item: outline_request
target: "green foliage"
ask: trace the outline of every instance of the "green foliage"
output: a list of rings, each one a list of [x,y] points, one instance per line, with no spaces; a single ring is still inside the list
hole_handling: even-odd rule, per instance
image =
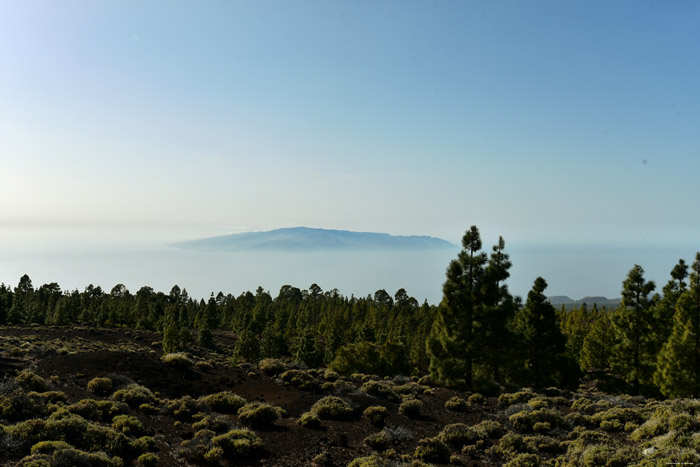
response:
[[[370,380],[364,383],[361,388],[364,391],[369,394],[386,399],[392,402],[397,402],[397,403],[401,401],[401,396],[392,389],[391,385],[385,382],[375,381]]]
[[[516,328],[520,336],[521,342],[519,352],[524,362],[524,371],[521,377],[523,383],[539,388],[554,384],[561,385],[567,382],[578,380],[573,368],[574,364],[566,355],[565,338],[561,331],[558,315],[553,307],[544,294],[547,284],[543,278],[538,277],[528,295],[525,306],[516,313]]]
[[[385,420],[389,414],[387,408],[382,406],[368,406],[363,412],[363,416],[369,420],[374,426],[380,427],[384,426]]]
[[[374,455],[370,456],[364,457],[354,459],[349,463],[347,467],[388,467],[389,463],[380,457]]]
[[[445,426],[438,436],[441,440],[450,446],[455,449],[460,449],[464,446],[474,444],[481,440],[485,440],[489,438],[487,431],[475,426],[469,426],[463,423],[456,423]]]
[[[47,391],[48,386],[45,380],[39,376],[32,372],[28,370],[21,371],[16,377],[15,381],[20,387],[27,391],[31,391],[42,392]]]
[[[399,413],[411,418],[419,418],[421,415],[421,411],[423,408],[423,403],[419,399],[413,398],[408,398],[401,403],[399,407]]]
[[[589,331],[583,341],[580,357],[580,365],[583,370],[604,370],[610,368],[610,362],[611,350],[614,344],[614,337],[612,329],[612,322],[610,316],[606,313],[599,312],[593,316]]]
[[[69,444],[64,441],[41,441],[33,445],[30,450],[31,454],[49,454],[54,452],[54,450],[72,448]]]
[[[311,409],[311,412],[316,414],[320,419],[341,420],[345,420],[351,417],[354,413],[354,411],[347,402],[340,398],[335,396],[325,396],[314,404]]]
[[[221,413],[230,414],[237,413],[239,409],[245,405],[246,403],[245,399],[230,391],[222,391],[224,392],[215,393],[200,397],[199,402],[207,406],[210,410]]]
[[[156,402],[155,395],[147,388],[138,384],[132,383],[125,388],[117,391],[112,395],[112,398],[117,401],[123,402],[134,408],[135,408],[144,403],[153,404]]]
[[[657,369],[654,375],[654,381],[664,395],[671,397],[700,397],[700,253],[698,253],[692,267],[692,272],[690,276],[690,288],[678,296],[673,317],[673,325],[668,340],[663,346],[657,360]]]
[[[303,427],[315,429],[321,427],[321,421],[317,414],[313,412],[303,412],[298,421],[299,425],[303,426]]]
[[[289,370],[279,375],[283,382],[290,385],[303,390],[312,391],[318,389],[318,383],[314,377],[307,372],[302,370]]]
[[[414,458],[428,462],[445,463],[449,461],[450,455],[450,448],[438,437],[433,438],[428,438],[420,440],[414,454]]]
[[[277,375],[281,373],[285,370],[285,365],[281,360],[274,358],[268,358],[261,360],[258,364],[259,369],[268,375],[273,376]]]
[[[106,395],[110,393],[112,389],[112,381],[110,378],[102,377],[96,377],[89,381],[87,387],[90,391],[97,395]]]
[[[253,402],[245,405],[238,410],[238,418],[241,423],[249,427],[261,429],[269,428],[273,425],[275,421],[279,419],[283,413],[282,409],[267,403],[259,402]]]
[[[135,417],[127,415],[118,415],[113,418],[112,423],[112,428],[125,434],[133,436],[138,436],[144,432],[145,428],[143,424]]]
[[[183,352],[178,352],[174,353],[168,353],[163,355],[161,359],[164,363],[172,367],[181,371],[185,371],[194,367],[194,363],[190,356]]]
[[[455,396],[449,399],[445,404],[445,409],[458,412],[466,412],[471,407],[465,399]]]
[[[159,461],[159,458],[157,454],[150,452],[142,454],[137,458],[136,463],[137,467],[153,467],[157,465]]]
[[[642,385],[650,384],[655,365],[655,355],[653,351],[652,329],[655,325],[651,308],[654,302],[648,297],[655,287],[653,282],[644,280],[644,269],[636,264],[629,272],[627,277],[623,284],[621,307],[616,310],[613,315],[613,329],[615,337],[615,344],[612,349],[611,362],[613,369],[624,377],[626,381],[632,385],[632,390],[638,393]]]
[[[391,439],[385,431],[381,431],[372,434],[368,436],[364,439],[364,443],[368,445],[371,448],[378,451],[383,451],[387,449],[392,443]]]

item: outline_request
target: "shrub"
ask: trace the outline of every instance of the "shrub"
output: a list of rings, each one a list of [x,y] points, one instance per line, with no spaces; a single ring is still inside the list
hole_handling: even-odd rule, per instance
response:
[[[72,448],[68,448],[54,451],[51,461],[51,466],[80,467],[121,467],[122,463],[121,459],[117,457],[111,458],[103,452],[87,452]]]
[[[174,418],[181,421],[190,421],[193,415],[201,411],[202,407],[204,404],[198,400],[194,400],[191,396],[185,396],[179,399],[171,400],[166,401],[166,410],[173,415]]]
[[[322,419],[343,420],[351,417],[354,411],[348,404],[347,402],[340,398],[335,396],[325,396],[314,404],[311,409],[311,412],[315,413],[318,417]]]
[[[142,454],[138,457],[136,461],[136,465],[140,467],[152,467],[157,465],[159,461],[159,457],[155,453],[150,452]]]
[[[428,462],[445,463],[449,461],[450,456],[450,452],[449,448],[442,440],[437,437],[433,438],[429,438],[420,440],[414,454],[414,458]]]
[[[65,407],[67,412],[79,415],[88,420],[105,422],[110,421],[116,416],[128,413],[128,405],[112,401],[88,399],[84,399],[80,401]]]
[[[522,453],[533,453],[532,446],[526,442],[524,438],[520,435],[512,432],[508,432],[499,441],[498,443],[488,450],[489,454],[493,455],[502,459],[507,460],[513,459]]]
[[[187,370],[193,367],[194,363],[190,356],[184,352],[177,352],[173,353],[168,353],[163,355],[161,359],[164,363],[174,368],[181,370]]]
[[[420,414],[423,407],[422,401],[415,399],[408,399],[401,403],[399,407],[399,413],[411,418],[416,418],[420,417]]]
[[[346,345],[336,351],[335,357],[328,367],[342,375],[350,375],[354,373],[376,374],[383,373],[387,367],[386,363],[382,358],[380,346],[369,342],[361,342]]]
[[[386,399],[392,402],[396,402],[397,403],[401,401],[401,397],[393,390],[389,384],[383,382],[375,381],[366,381],[362,386],[362,390],[369,394]]]
[[[156,398],[152,392],[147,388],[138,384],[132,383],[125,388],[117,391],[112,395],[113,399],[127,404],[133,408],[145,403],[153,404],[156,402]]]
[[[485,399],[483,395],[479,393],[475,393],[470,396],[469,395],[468,402],[471,404],[478,405],[482,405],[485,403]]]
[[[482,431],[490,438],[499,438],[504,435],[506,431],[504,427],[498,422],[493,420],[484,420],[479,423],[473,426],[473,430]]]
[[[349,463],[347,467],[387,467],[390,465],[385,460],[377,456],[373,455],[367,457],[357,458],[353,460]]]
[[[267,358],[260,361],[258,365],[260,370],[266,374],[272,376],[282,373],[285,369],[285,365],[281,360],[274,358]]]
[[[392,441],[385,431],[379,431],[381,432],[374,433],[368,436],[364,439],[364,443],[368,445],[371,448],[378,451],[383,451],[387,449],[391,445]]]
[[[446,426],[438,436],[442,441],[454,448],[459,449],[463,446],[474,444],[478,441],[487,439],[488,437],[487,433],[474,427],[471,427],[463,423],[454,423]]]
[[[225,417],[221,416],[215,416],[211,415],[202,418],[198,421],[192,424],[193,430],[198,431],[204,429],[210,430],[217,433],[223,433],[229,430],[231,424]]]
[[[118,415],[113,418],[112,424],[112,428],[127,435],[137,436],[144,432],[144,427],[142,423],[135,417],[127,415]]]
[[[65,403],[67,400],[65,393],[58,391],[48,391],[40,393],[32,391],[27,394],[30,397],[34,397],[41,398],[45,402],[56,404],[56,403],[61,402]]]
[[[147,415],[154,415],[158,413],[160,411],[158,407],[154,406],[151,404],[145,403],[147,404],[141,404],[138,408],[139,411]]]
[[[150,436],[142,436],[131,442],[131,446],[134,451],[142,453],[153,450],[155,447],[156,443],[154,438]]]
[[[96,377],[89,381],[87,387],[90,391],[97,395],[106,395],[110,393],[113,387],[111,378],[101,377]]]
[[[532,431],[534,425],[539,422],[545,423],[543,422],[549,423],[550,428],[561,425],[563,420],[560,414],[553,410],[545,409],[528,412],[523,411],[510,416],[509,420],[515,429],[525,432]]]
[[[304,412],[301,416],[298,421],[299,425],[308,428],[317,428],[321,426],[321,421],[317,414],[310,412]]]
[[[388,411],[386,407],[380,406],[371,406],[364,409],[363,416],[369,420],[373,425],[378,427],[382,427],[388,415]]]
[[[469,407],[468,403],[465,399],[455,396],[448,400],[445,404],[445,409],[458,412],[464,412],[468,411]]]
[[[527,403],[531,399],[538,395],[528,388],[527,390],[521,391],[514,393],[505,393],[499,396],[498,400],[499,406],[509,406],[514,404],[523,403]]]
[[[230,431],[225,434],[217,436],[211,439],[212,445],[221,449],[226,456],[233,456],[249,457],[261,451],[263,447],[263,441],[253,432],[246,429],[236,429]]]
[[[237,412],[242,406],[246,404],[246,400],[234,393],[229,391],[216,393],[201,397],[199,401],[203,403],[210,408],[210,410],[221,413],[232,414]]]
[[[289,370],[279,375],[283,382],[292,386],[303,390],[312,391],[316,390],[318,387],[318,383],[313,376],[302,370]]]
[[[281,408],[275,406],[267,403],[257,402],[253,402],[241,407],[238,412],[238,418],[245,426],[256,428],[268,428],[274,424],[274,422],[280,418],[283,412]]]
[[[537,455],[533,454],[520,454],[505,464],[504,463],[504,467],[539,467],[542,465],[540,459]]]
[[[32,372],[28,370],[23,370],[16,376],[15,381],[18,385],[27,391],[31,391],[42,392],[47,391],[48,386],[45,380],[39,376]]]
[[[55,441],[41,441],[32,446],[31,451],[30,449],[31,454],[50,454],[56,450],[61,449],[72,448],[69,444],[64,441]]]

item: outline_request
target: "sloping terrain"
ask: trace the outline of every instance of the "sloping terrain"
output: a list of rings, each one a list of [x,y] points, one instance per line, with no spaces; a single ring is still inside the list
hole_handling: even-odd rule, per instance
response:
[[[201,465],[318,466],[449,465],[490,466],[660,465],[666,462],[698,462],[700,400],[663,402],[628,396],[610,396],[594,390],[590,383],[574,392],[551,388],[538,392],[525,389],[487,397],[433,386],[428,378],[402,377],[383,379],[369,375],[342,376],[325,369],[302,369],[290,362],[266,360],[257,365],[232,365],[226,357],[235,338],[230,333],[215,333],[218,352],[192,347],[188,353],[163,355],[157,333],[126,330],[33,326],[0,327],[0,464],[5,465]]]

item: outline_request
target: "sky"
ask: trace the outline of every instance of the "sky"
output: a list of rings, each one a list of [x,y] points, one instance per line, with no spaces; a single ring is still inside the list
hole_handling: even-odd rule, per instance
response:
[[[502,234],[508,245],[525,248],[635,245],[641,248],[699,248],[700,221],[694,201],[700,197],[700,28],[700,2],[490,1],[169,1],[5,0],[0,3],[0,199],[0,230],[54,228],[67,232],[109,231],[112,239],[149,237],[171,241],[231,232],[298,226],[437,236],[457,243],[468,226],[478,225],[490,245]],[[26,246],[33,236],[11,235],[12,248]]]

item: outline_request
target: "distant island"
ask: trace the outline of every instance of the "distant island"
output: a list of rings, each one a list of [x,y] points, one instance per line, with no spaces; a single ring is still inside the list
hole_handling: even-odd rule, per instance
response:
[[[196,250],[221,251],[245,251],[252,250],[259,251],[263,250],[276,251],[318,251],[347,250],[362,251],[410,250],[447,249],[456,249],[456,245],[445,240],[428,236],[397,236],[384,233],[362,232],[302,227],[292,227],[260,232],[248,232],[180,242],[173,245],[180,248]]]
[[[588,307],[592,307],[595,303],[599,308],[603,306],[609,308],[617,308],[621,302],[620,298],[611,299],[601,296],[587,296],[577,300],[575,300],[567,296],[549,296],[548,299],[552,305],[557,306],[563,305],[568,309],[580,306],[585,303]]]

